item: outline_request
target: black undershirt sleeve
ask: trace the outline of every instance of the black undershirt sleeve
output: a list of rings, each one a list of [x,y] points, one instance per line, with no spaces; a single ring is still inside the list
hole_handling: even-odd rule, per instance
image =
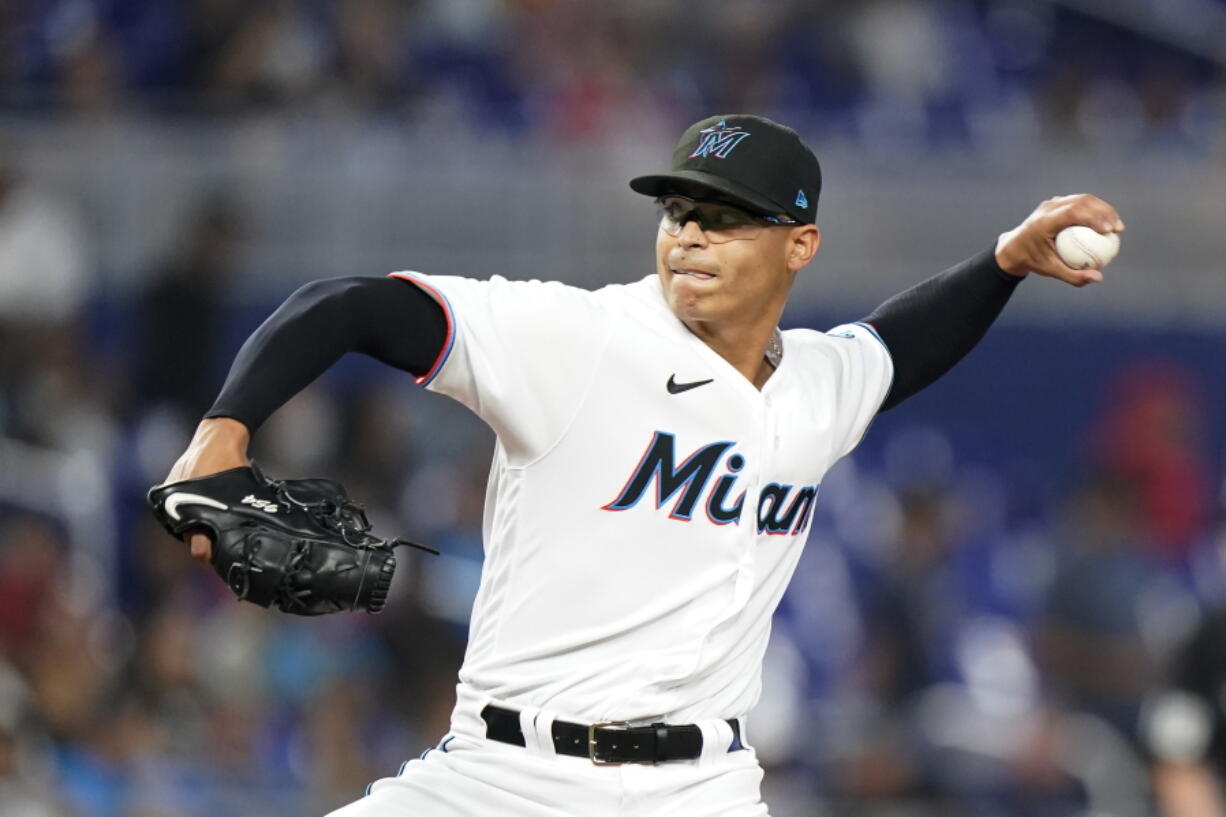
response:
[[[295,291],[250,337],[239,351],[219,396],[205,417],[232,417],[254,431],[277,409],[348,352],[358,352],[420,377],[429,371],[445,343],[447,326],[441,306],[419,287],[396,278],[349,277],[312,282]],[[894,367],[893,385],[880,410],[890,409],[939,378],[972,349],[998,315],[1021,279],[1006,273],[996,265],[993,251],[986,251],[886,301],[863,320],[875,327],[890,351]]]
[[[429,371],[446,342],[447,326],[443,308],[418,286],[398,278],[350,277],[315,281],[298,289],[247,339],[235,359],[218,398],[205,417],[234,417],[253,432],[276,410],[348,352],[358,352],[420,377]]]
[[[892,408],[944,375],[976,345],[999,314],[1022,278],[1005,272],[996,264],[994,248],[983,252],[887,300],[862,320],[875,328],[890,352],[894,367],[893,383],[880,411]]]

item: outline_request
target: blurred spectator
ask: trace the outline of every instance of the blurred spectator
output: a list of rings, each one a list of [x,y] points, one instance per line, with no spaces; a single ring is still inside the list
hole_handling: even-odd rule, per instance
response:
[[[121,55],[118,45],[107,31],[99,29],[96,20],[84,20],[75,21],[80,27],[62,43],[56,79],[56,96],[66,109],[80,115],[102,115],[113,112],[123,104],[126,95],[125,80],[120,63]]]
[[[1148,554],[1134,487],[1118,477],[1102,474],[1091,476],[1075,489],[1069,501],[1067,526],[1060,535],[1061,561],[1049,591],[1038,639],[1038,655],[1057,701],[1069,709],[1093,713],[1131,740],[1137,739],[1137,718],[1144,695],[1156,678],[1156,658],[1147,648],[1144,631],[1147,604],[1152,603],[1158,570]]]
[[[921,486],[901,493],[902,525],[898,545],[876,592],[867,618],[868,636],[866,640],[869,687],[880,701],[893,707],[902,704],[940,677],[943,660],[938,651],[949,639],[949,634],[941,632],[950,622],[939,620],[943,613],[949,612],[955,577],[950,571],[954,552],[958,545],[955,529],[956,499],[945,490],[935,486]]]
[[[297,394],[270,417],[253,445],[252,455],[269,466],[270,472],[288,477],[306,475],[328,470],[343,452],[350,452],[342,437],[342,409],[339,395],[321,384],[312,384]],[[351,488],[354,496],[361,496],[371,501],[380,501],[377,494],[364,492],[365,484]],[[394,491],[394,484],[382,488]],[[344,480],[347,487],[354,484]]]
[[[367,502],[376,503],[380,511],[390,514],[397,505],[408,474],[420,465],[418,457],[430,442],[418,438],[419,429],[412,402],[407,399],[405,382],[393,381],[354,390],[350,393],[342,432],[333,435],[337,448],[346,453],[340,465],[341,471],[338,477],[355,495],[364,497]]]
[[[94,260],[84,228],[72,204],[20,176],[16,168],[9,164],[5,146],[0,142],[0,433],[66,450],[85,449],[105,456],[113,444],[109,420],[104,415],[110,390],[82,353],[80,311],[93,286]]]
[[[409,6],[389,0],[343,0],[336,4],[334,46],[330,76],[325,81],[325,93],[337,101],[359,111],[383,112],[405,102],[421,90],[418,86],[421,81],[410,64],[407,42],[409,29]]]
[[[1226,812],[1226,715],[1221,695],[1226,682],[1226,611],[1218,607],[1207,614],[1177,656],[1169,678],[1149,702],[1144,722],[1146,746],[1153,761],[1153,780],[1156,794],[1166,817],[1222,817]]]
[[[326,35],[320,22],[307,12],[306,4],[292,0],[254,4],[224,0],[195,0],[190,5],[187,33],[191,86],[206,110],[213,112],[228,112],[274,108],[300,101],[318,88],[324,67]]]
[[[56,584],[64,578],[64,567],[68,559],[67,546],[62,532],[49,520],[32,514],[12,512],[0,515],[0,656],[7,656],[25,668],[30,652],[36,646],[57,590]]]
[[[9,413],[2,430],[9,436],[62,452],[78,452],[96,457],[99,463],[108,461],[116,444],[117,433],[114,422],[114,406],[118,398],[118,383],[85,351],[89,343],[79,323],[19,331],[10,336],[5,348],[17,359],[7,378],[0,376],[0,390],[9,389]]]
[[[1183,566],[1190,546],[1207,532],[1212,494],[1210,467],[1206,453],[1204,394],[1194,375],[1173,361],[1140,361],[1121,372],[1109,387],[1104,401],[1107,408],[1097,426],[1100,430],[1095,455],[1104,468],[1130,486],[1138,503],[1137,521],[1145,533],[1139,542],[1170,567]]]
[[[4,143],[0,141],[0,324],[15,328],[42,328],[69,323],[75,318],[90,289],[93,268],[86,230],[71,204],[21,175]]]
[[[938,15],[938,4],[918,3],[907,0],[876,0],[857,4],[850,30],[852,42],[869,91],[862,114],[869,137],[888,142],[922,140],[926,130],[928,105],[944,94],[951,79],[953,50],[947,46]]]
[[[1166,666],[1161,682],[1147,699],[1142,721],[1144,745],[1151,762],[1154,789],[1164,817],[1226,817],[1226,608],[1220,601],[1205,611],[1188,637],[1183,640]],[[1219,520],[1214,538],[1215,556],[1226,568],[1226,516]]]
[[[866,582],[864,656],[861,670],[866,719],[857,729],[858,739],[840,764],[843,768],[838,777],[849,795],[868,802],[935,796],[935,783],[924,771],[911,710],[922,693],[941,680],[949,680],[946,647],[951,643],[952,605],[958,604],[951,565],[957,542],[955,531],[955,500],[946,490],[934,484],[907,489],[900,497],[902,515],[898,540],[882,573]]]
[[[18,673],[4,659],[0,651],[0,812],[9,817],[68,817],[68,812],[60,799],[52,793],[50,782],[42,774],[46,741],[37,724],[30,716],[28,690]]]
[[[164,530],[151,516],[147,518],[143,515],[134,523],[126,540],[130,547],[121,553],[122,564],[118,568],[125,577],[119,588],[118,600],[122,610],[135,617],[143,625],[153,611],[173,603],[185,604],[195,609],[206,609],[218,601],[224,588],[216,586],[210,575],[198,569],[198,565],[185,557],[185,547],[167,536]]]
[[[219,358],[229,283],[235,268],[237,247],[242,235],[242,219],[232,199],[222,192],[207,196],[189,218],[175,247],[137,303],[137,334],[132,356],[137,368],[134,374],[132,398],[145,408],[170,407],[184,423],[193,424],[213,403],[226,362]]]
[[[198,674],[199,632],[191,612],[171,603],[153,612],[142,629],[124,687],[124,695],[132,699],[140,711],[160,725],[159,752],[165,757],[183,760],[208,756],[211,703]]]

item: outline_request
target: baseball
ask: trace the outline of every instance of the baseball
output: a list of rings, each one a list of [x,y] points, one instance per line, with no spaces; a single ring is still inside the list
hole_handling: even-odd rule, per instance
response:
[[[1076,225],[1060,230],[1055,239],[1055,247],[1062,260],[1073,269],[1101,269],[1108,265],[1118,252],[1120,244],[1119,236],[1115,233],[1102,234],[1087,226]]]

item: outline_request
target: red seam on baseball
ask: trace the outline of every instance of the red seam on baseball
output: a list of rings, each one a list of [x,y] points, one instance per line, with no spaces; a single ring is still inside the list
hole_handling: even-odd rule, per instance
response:
[[[1089,256],[1093,263],[1092,268],[1101,268],[1102,264],[1101,260],[1095,252],[1080,241],[1080,239],[1074,234],[1071,238],[1078,247]]]

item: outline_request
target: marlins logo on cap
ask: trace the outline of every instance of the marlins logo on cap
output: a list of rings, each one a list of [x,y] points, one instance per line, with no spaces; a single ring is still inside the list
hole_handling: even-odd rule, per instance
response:
[[[696,149],[688,158],[715,156],[719,158],[726,158],[741,141],[751,134],[737,126],[729,127],[724,120],[720,120],[717,125],[699,130],[700,139]]]

